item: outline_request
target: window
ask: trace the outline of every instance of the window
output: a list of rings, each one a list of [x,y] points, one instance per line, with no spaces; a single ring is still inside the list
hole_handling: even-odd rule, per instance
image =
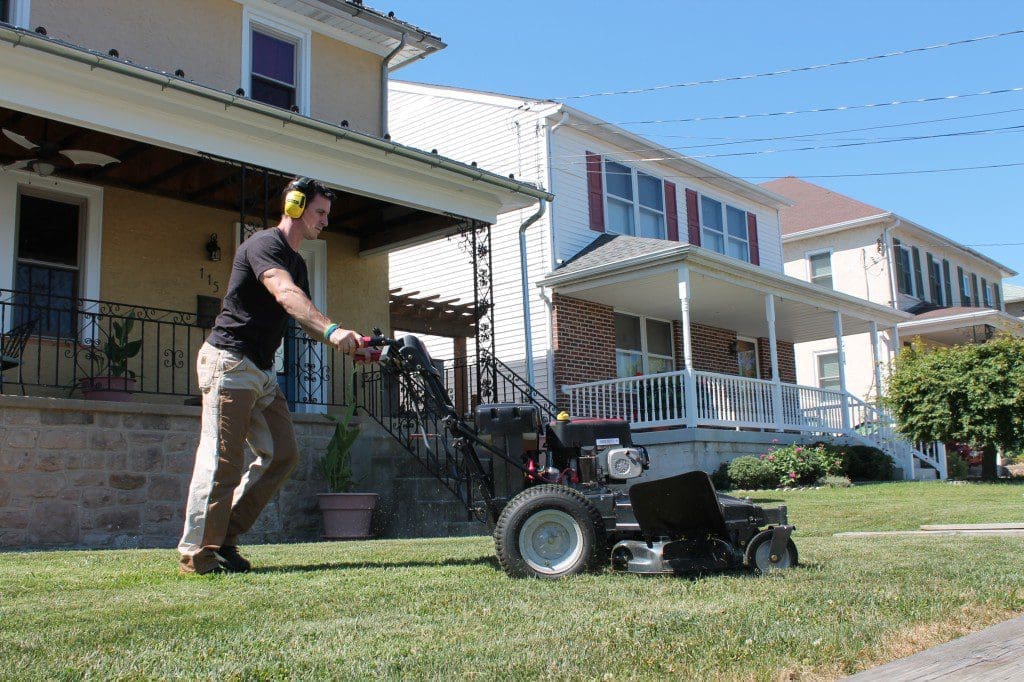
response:
[[[991,289],[987,282],[985,278],[981,278],[981,289],[983,300],[983,306],[991,308],[992,306],[992,300]]]
[[[82,213],[80,205],[23,194],[19,197],[18,226],[13,325],[36,318],[39,332],[45,336],[64,337],[73,333],[74,312],[79,290],[79,272],[81,219]]]
[[[608,232],[644,237],[659,238],[666,238],[664,199],[664,188],[660,179],[613,161],[606,160],[604,165],[606,194],[606,228]]]
[[[831,252],[822,252],[824,253],[812,254],[808,256],[810,279],[811,282],[827,288],[834,288],[832,273],[831,258]]]
[[[978,278],[976,274],[972,272],[971,277],[971,299],[974,306],[979,307],[981,306],[981,298],[979,294]]]
[[[963,270],[963,268],[958,266],[957,270],[960,283],[960,297],[962,306],[972,306],[972,301],[970,293],[970,281],[967,274]]]
[[[665,321],[616,312],[615,317],[617,376],[621,378],[674,371],[674,367],[671,324]]]
[[[915,296],[922,301],[927,298],[924,282],[920,253],[918,247],[914,246],[911,248],[914,272],[915,290]]]
[[[29,26],[29,10],[30,0],[0,0],[0,21],[25,28]]]
[[[10,12],[11,14],[10,0],[0,0],[0,21],[11,23],[11,19]]]
[[[942,263],[943,279],[945,299],[945,306],[953,306],[952,285],[951,270],[949,260],[943,259]]]
[[[942,270],[938,261],[933,258],[931,253],[926,254],[930,297],[931,302],[937,305],[944,305],[943,300]]]
[[[898,291],[900,293],[912,296],[914,294],[911,264],[911,252],[909,248],[902,246],[899,240],[893,239]]]
[[[700,207],[701,223],[701,244],[711,250],[748,262],[750,258],[747,224],[747,212],[703,195],[701,195]]]
[[[817,355],[818,381],[819,388],[840,391],[840,379],[838,353],[829,353]]]
[[[296,106],[301,113],[309,114],[309,73],[311,33],[307,30],[289,25],[276,18],[258,14],[247,7],[243,10],[244,19],[242,84],[252,99],[286,109]]]
[[[753,378],[759,378],[759,370],[756,341],[749,339],[738,337],[736,343],[736,350],[738,370],[738,375],[742,377]]]
[[[992,286],[994,308],[998,310],[1002,309],[1001,297],[1000,292],[1000,288],[997,283],[993,283]]]

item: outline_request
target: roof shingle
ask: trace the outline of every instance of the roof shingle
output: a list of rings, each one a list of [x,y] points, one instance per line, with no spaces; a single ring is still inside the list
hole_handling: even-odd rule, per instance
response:
[[[878,215],[885,215],[887,211],[806,181],[790,176],[762,183],[761,186],[773,192],[787,197],[795,202],[793,206],[780,209],[781,233],[786,235],[825,226]]]

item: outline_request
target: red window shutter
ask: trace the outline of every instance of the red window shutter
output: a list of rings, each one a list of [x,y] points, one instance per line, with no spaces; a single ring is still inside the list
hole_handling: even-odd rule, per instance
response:
[[[700,224],[697,192],[690,189],[685,189],[687,217],[688,237],[689,243],[697,246],[701,246]]]
[[[755,213],[747,212],[747,223],[750,258],[750,263],[754,265],[759,265],[759,249],[757,227],[757,219]]]
[[[590,229],[599,232],[605,232],[604,206],[602,174],[602,160],[600,155],[587,151],[586,156],[589,216],[589,223]]]
[[[679,241],[676,190],[676,184],[666,181],[664,184],[665,208],[667,235],[667,239],[674,241]]]

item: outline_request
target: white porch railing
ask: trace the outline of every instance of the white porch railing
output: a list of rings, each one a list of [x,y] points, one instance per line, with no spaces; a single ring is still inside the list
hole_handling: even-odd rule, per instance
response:
[[[695,415],[691,415],[686,400],[686,371],[665,373],[585,383],[562,387],[569,397],[571,415],[580,417],[625,419],[636,429],[663,426],[685,426],[691,417],[697,426],[710,426],[792,431],[813,434],[843,435],[880,449],[891,457],[907,478],[915,478],[915,460],[934,468],[943,480],[947,474],[945,447],[940,443],[914,445],[898,433],[894,419],[887,411],[840,391],[708,372],[693,371],[694,390],[690,394],[696,396]]]

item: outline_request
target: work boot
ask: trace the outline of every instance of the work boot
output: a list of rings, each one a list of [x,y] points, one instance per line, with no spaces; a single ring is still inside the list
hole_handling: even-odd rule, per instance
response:
[[[237,546],[229,545],[224,545],[215,551],[221,567],[228,572],[235,573],[248,573],[251,569],[251,565],[249,561],[239,554]]]

